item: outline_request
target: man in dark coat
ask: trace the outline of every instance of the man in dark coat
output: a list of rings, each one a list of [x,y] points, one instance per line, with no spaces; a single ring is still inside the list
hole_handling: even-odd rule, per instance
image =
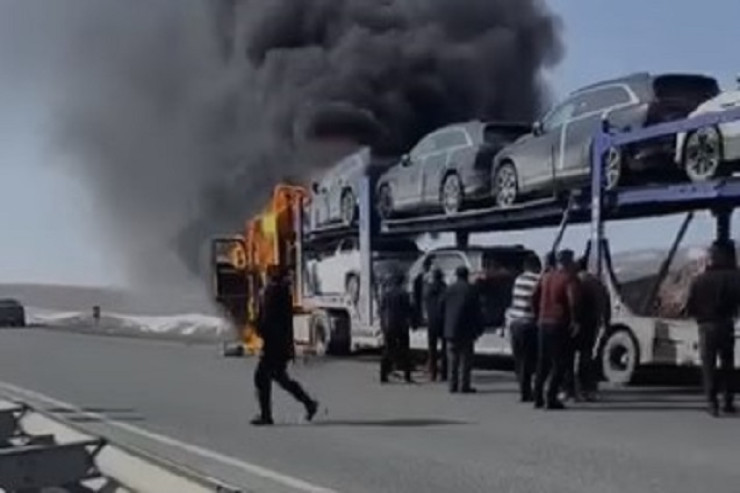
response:
[[[391,285],[382,295],[379,308],[381,327],[384,339],[384,348],[381,360],[380,375],[381,383],[387,383],[389,375],[393,369],[394,364],[403,369],[405,381],[411,383],[411,377],[410,338],[409,331],[414,325],[415,318],[412,303],[409,295],[404,288],[404,275],[397,271],[391,278]]]
[[[598,336],[602,328],[607,329],[611,323],[611,298],[608,290],[602,281],[588,270],[588,257],[584,256],[578,263],[580,290],[579,332],[572,338],[568,356],[569,360],[566,371],[564,387],[568,396],[576,400],[594,400],[598,384],[597,365],[593,354]]]
[[[439,268],[435,268],[432,272],[432,277],[431,282],[426,282],[424,286],[424,296],[427,324],[428,350],[429,360],[429,369],[430,379],[435,382],[440,375],[443,381],[446,380],[447,368],[447,357],[446,353],[447,349],[446,341],[444,337],[444,326],[443,311],[442,307],[446,286],[443,273]],[[441,353],[439,352],[440,341],[441,343]]]
[[[465,393],[472,393],[476,390],[471,386],[471,375],[475,341],[483,332],[483,318],[478,293],[468,280],[469,274],[467,267],[461,266],[456,269],[456,282],[447,288],[443,300],[444,336],[448,343],[449,389],[452,394],[461,391]]]
[[[257,330],[263,342],[262,353],[254,375],[255,386],[257,390],[260,408],[260,415],[252,420],[252,425],[273,425],[271,394],[271,389],[273,380],[305,406],[307,420],[312,420],[318,409],[318,403],[308,395],[299,383],[289,377],[286,366],[294,357],[293,322],[293,301],[290,287],[284,278],[281,269],[272,266],[268,271],[269,280],[264,289],[261,297],[258,317]]]
[[[735,414],[733,381],[732,376],[734,369],[734,347],[735,343],[734,324],[740,302],[740,282],[733,244],[716,243],[710,250],[710,261],[706,271],[695,278],[690,288],[686,307],[689,315],[696,320],[699,330],[704,387],[708,404],[708,412],[715,417],[719,415],[718,393],[721,387],[724,394],[724,411],[729,414]],[[717,372],[717,358],[720,362],[720,370]]]

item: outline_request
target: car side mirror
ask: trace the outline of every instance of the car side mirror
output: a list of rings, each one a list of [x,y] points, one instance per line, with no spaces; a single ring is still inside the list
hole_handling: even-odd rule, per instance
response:
[[[401,158],[401,165],[405,167],[410,165],[411,163],[410,155],[408,154],[404,154]]]
[[[533,135],[537,136],[542,135],[543,131],[543,126],[541,121],[535,121],[532,126],[532,131]]]

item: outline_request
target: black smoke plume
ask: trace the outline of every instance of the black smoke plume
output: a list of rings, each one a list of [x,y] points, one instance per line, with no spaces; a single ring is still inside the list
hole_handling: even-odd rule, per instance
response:
[[[165,253],[174,251],[191,272],[201,270],[207,239],[213,234],[234,232],[265,203],[275,182],[285,179],[301,182],[325,171],[348,148],[336,142],[372,143],[379,154],[397,154],[409,148],[420,136],[446,123],[474,118],[519,121],[533,119],[547,98],[541,71],[557,63],[562,55],[558,21],[539,0],[53,0],[23,0],[49,15],[49,4],[55,4],[59,23],[68,23],[70,32],[57,87],[59,98],[56,126],[64,150],[80,156],[80,171],[105,206],[106,232],[125,253],[134,280],[148,282],[153,278],[172,280]]]

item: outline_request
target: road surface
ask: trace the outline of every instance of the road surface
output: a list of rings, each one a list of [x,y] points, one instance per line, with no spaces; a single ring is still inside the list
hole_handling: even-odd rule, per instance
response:
[[[451,396],[438,384],[380,386],[377,382],[377,366],[366,361],[310,361],[294,365],[293,372],[329,409],[313,425],[301,422],[302,410],[276,389],[276,417],[280,426],[256,429],[247,425],[255,410],[251,376],[253,359],[223,359],[215,346],[122,339],[28,329],[0,331],[0,393],[42,406],[87,429],[184,464],[251,491],[270,492],[575,492],[586,493],[735,491],[740,483],[740,419],[714,419],[703,413],[701,397],[695,393],[646,388],[609,392],[603,402],[559,412],[543,412],[517,402],[510,374],[483,371],[476,374],[477,395]]]

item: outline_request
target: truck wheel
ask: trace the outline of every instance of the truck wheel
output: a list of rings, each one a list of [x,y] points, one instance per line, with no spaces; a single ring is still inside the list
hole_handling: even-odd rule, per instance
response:
[[[318,356],[333,355],[344,355],[349,353],[350,345],[349,319],[346,315],[334,314],[324,311],[320,311],[312,313],[310,321],[310,329],[315,351]]]
[[[621,385],[625,385],[631,382],[633,378],[637,367],[639,363],[639,350],[637,342],[634,336],[628,328],[617,328],[607,335],[601,347],[600,354],[600,358],[603,377],[610,383]]]

